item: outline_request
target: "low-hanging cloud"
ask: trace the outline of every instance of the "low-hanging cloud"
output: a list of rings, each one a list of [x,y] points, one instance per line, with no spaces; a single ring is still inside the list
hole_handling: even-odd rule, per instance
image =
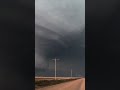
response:
[[[62,67],[57,69],[61,70],[65,70],[62,68],[69,67],[67,68],[75,67],[73,68],[77,71],[81,70],[83,74],[84,72],[84,68],[85,68],[84,64],[85,64],[84,52],[85,48],[84,41],[84,31],[85,19],[84,0],[36,0],[35,3],[35,67],[40,69],[47,69],[47,70],[51,68],[52,70],[53,64],[49,65],[51,61],[51,59],[57,57],[61,59],[61,63]],[[74,65],[71,66],[71,65],[73,61]]]

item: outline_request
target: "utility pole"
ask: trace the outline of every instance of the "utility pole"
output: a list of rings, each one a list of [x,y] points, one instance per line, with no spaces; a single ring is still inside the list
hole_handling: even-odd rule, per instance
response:
[[[76,77],[78,77],[78,74],[76,72]]]
[[[56,64],[57,62],[56,61],[60,59],[55,59],[57,58],[53,59],[55,62],[55,81],[56,79],[56,69],[57,71]]]
[[[71,70],[71,79],[72,77],[72,68]]]

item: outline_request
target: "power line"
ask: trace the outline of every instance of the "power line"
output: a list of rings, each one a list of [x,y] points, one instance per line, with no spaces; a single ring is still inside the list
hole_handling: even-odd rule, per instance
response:
[[[71,77],[72,79],[72,74],[73,72],[71,68],[71,70]]]
[[[56,69],[57,60],[60,60],[58,59],[54,58],[56,59],[51,59],[55,61],[55,81],[56,79],[56,73],[57,67]]]

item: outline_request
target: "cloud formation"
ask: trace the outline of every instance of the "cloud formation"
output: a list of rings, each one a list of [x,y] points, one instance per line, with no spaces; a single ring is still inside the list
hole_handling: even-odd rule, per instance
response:
[[[59,70],[66,71],[66,70],[67,69],[74,68],[74,69],[77,73],[81,69],[80,73],[81,71],[84,75],[85,62],[85,58],[84,54],[85,48],[84,36],[85,18],[85,1],[83,0],[36,0],[35,3],[35,67],[41,69],[42,68],[49,70],[47,69],[53,70],[54,64],[55,63],[51,62],[51,59],[56,57],[61,59],[60,63],[58,64],[63,66],[60,68],[58,67]],[[37,70],[36,74],[38,72]],[[65,69],[62,68],[67,68]]]

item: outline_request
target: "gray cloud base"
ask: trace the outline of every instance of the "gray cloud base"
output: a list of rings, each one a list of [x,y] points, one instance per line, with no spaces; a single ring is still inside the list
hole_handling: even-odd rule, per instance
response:
[[[84,0],[36,0],[35,3],[35,60],[36,74],[38,74],[40,73],[44,75],[51,75],[50,71],[54,69],[54,63],[51,59],[56,58],[54,57],[60,58],[60,61],[58,63],[58,69],[61,73],[69,71],[72,68],[77,73],[84,75],[85,71],[85,34],[84,26],[85,24],[85,17]]]

